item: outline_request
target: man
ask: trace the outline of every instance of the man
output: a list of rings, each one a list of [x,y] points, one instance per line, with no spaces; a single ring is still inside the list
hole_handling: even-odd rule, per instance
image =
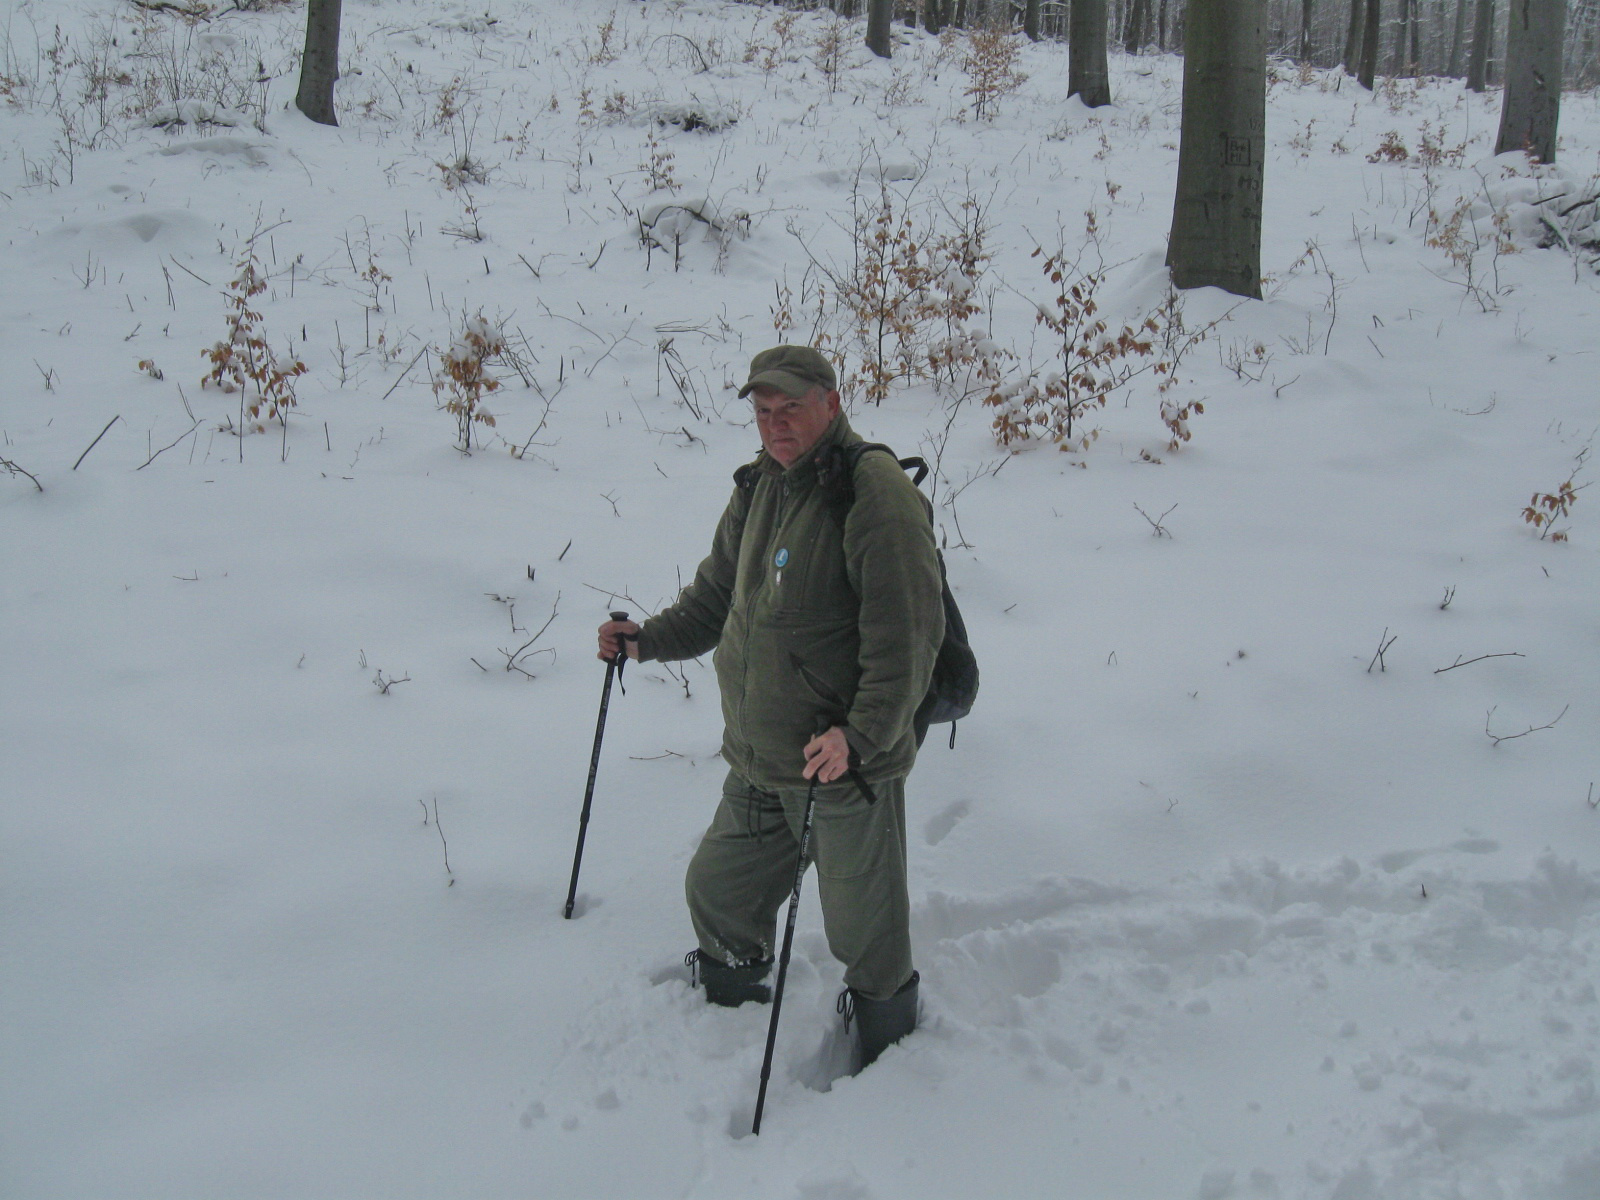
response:
[[[723,754],[729,768],[719,807],[687,872],[686,893],[699,947],[691,956],[713,1004],[767,1001],[778,910],[792,890],[808,788],[817,785],[812,848],[830,951],[842,961],[859,1032],[862,1067],[915,1027],[918,983],[909,943],[904,784],[919,744],[912,718],[926,693],[943,633],[941,574],[926,501],[890,454],[864,453],[853,471],[854,502],[839,504],[843,447],[861,442],[841,411],[834,368],[810,347],[780,346],[757,354],[739,396],[751,398],[764,452],[735,475],[737,486],[716,530],[711,551],[674,605],[642,624],[609,621],[599,627],[599,657],[610,660],[623,648],[638,661],[687,659],[714,649],[725,724]]]

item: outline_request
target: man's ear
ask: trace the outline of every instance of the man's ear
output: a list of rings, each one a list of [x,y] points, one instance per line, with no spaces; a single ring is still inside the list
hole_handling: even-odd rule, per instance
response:
[[[832,390],[827,393],[826,399],[830,416],[837,415],[840,410],[841,404],[841,394],[836,390]]]

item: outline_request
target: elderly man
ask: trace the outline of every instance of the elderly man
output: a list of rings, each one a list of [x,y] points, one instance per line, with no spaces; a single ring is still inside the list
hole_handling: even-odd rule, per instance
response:
[[[671,607],[642,624],[610,621],[599,628],[599,654],[609,660],[623,647],[638,661],[687,659],[714,649],[725,725],[723,752],[729,770],[718,809],[687,871],[686,894],[699,948],[690,955],[712,1003],[768,1001],[777,913],[792,889],[808,788],[817,783],[812,845],[829,948],[842,963],[865,1066],[916,1026],[918,980],[909,943],[904,784],[919,745],[913,718],[926,692],[943,634],[941,573],[926,501],[889,453],[846,454],[845,447],[862,442],[841,411],[834,368],[810,347],[779,346],[756,355],[740,396],[751,398],[764,452],[735,474],[736,486],[696,577]]]

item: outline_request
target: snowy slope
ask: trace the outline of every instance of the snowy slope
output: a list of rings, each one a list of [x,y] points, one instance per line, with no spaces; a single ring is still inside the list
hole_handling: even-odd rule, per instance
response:
[[[1105,266],[1101,310],[1120,323],[1157,307],[1176,156],[1181,61],[1113,58],[1113,109],[1066,100],[1064,47],[1025,47],[1026,83],[982,123],[969,115],[961,46],[906,33],[891,63],[848,45],[836,74],[818,64],[828,18],[737,4],[347,5],[338,130],[288,110],[301,11],[231,12],[194,25],[99,0],[6,3],[0,183],[6,218],[0,456],[36,477],[0,473],[0,971],[0,1195],[23,1197],[981,1197],[1595,1200],[1600,1194],[1600,874],[1597,494],[1581,492],[1555,543],[1521,520],[1530,496],[1594,477],[1581,460],[1600,426],[1597,277],[1582,255],[1536,245],[1553,195],[1593,195],[1600,166],[1600,99],[1567,95],[1558,169],[1489,157],[1497,102],[1430,80],[1368,96],[1335,74],[1274,67],[1261,303],[1190,294],[1175,399],[1205,404],[1172,452],[1149,374],[1094,413],[1088,450],[996,446],[986,409],[919,383],[851,411],[861,433],[939,460],[937,520],[985,681],[953,751],[932,738],[911,784],[913,906],[925,1027],[861,1077],[842,1077],[838,977],[808,884],[762,1136],[748,1137],[767,1013],[707,1011],[680,964],[691,942],[679,881],[720,786],[718,707],[709,663],[630,669],[613,701],[576,921],[560,919],[602,677],[591,636],[609,608],[654,611],[694,567],[756,433],[731,389],[756,349],[812,333],[823,267],[849,274],[852,209],[889,192],[925,223],[980,203],[990,228],[980,328],[1027,367],[1048,366],[1037,246]],[[251,236],[270,285],[256,306],[273,351],[307,362],[289,423],[239,438],[240,398],[198,385]],[[471,314],[505,328],[525,364],[485,399],[498,422],[464,455],[428,375]],[[236,124],[152,126],[185,100]],[[655,123],[691,111],[732,123],[712,132]],[[1456,250],[1429,243],[1464,202]],[[1408,159],[1377,155],[1392,130]]]

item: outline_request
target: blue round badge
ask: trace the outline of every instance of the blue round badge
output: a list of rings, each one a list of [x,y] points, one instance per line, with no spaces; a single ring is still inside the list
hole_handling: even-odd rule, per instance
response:
[[[776,553],[774,560],[774,564],[776,568],[781,569],[785,567],[789,559],[789,553],[787,549],[783,548]]]

